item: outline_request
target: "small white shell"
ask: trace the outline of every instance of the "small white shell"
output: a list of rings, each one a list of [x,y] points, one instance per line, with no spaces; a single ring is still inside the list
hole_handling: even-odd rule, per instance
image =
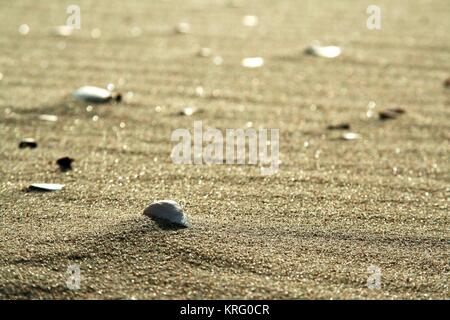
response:
[[[30,185],[30,189],[45,191],[58,191],[63,189],[64,187],[64,185],[60,184],[54,184],[40,183],[36,183],[38,184],[34,184]]]
[[[158,219],[165,220],[172,223],[177,224],[184,227],[190,227],[188,222],[187,217],[184,213],[180,205],[176,202],[172,200],[162,200],[153,203],[148,206],[144,211],[144,215],[154,219]]]
[[[96,103],[105,103],[111,100],[112,96],[112,95],[111,91],[102,88],[91,86],[84,86],[80,88],[73,94],[74,98],[80,101]]]
[[[360,139],[362,137],[358,134],[353,132],[349,132],[342,134],[341,138],[342,140],[346,140],[348,141]]]
[[[58,117],[55,115],[43,114],[39,116],[39,119],[43,121],[54,122],[58,121]]]
[[[341,53],[342,52],[341,48],[340,48],[336,46],[322,46],[315,44],[307,48],[305,52],[308,54],[313,55],[319,57],[330,58],[334,58],[338,57]]]
[[[186,34],[190,33],[191,29],[191,27],[189,23],[183,22],[181,22],[176,26],[175,31],[180,34]]]
[[[257,68],[263,66],[264,63],[264,59],[260,57],[253,57],[249,58],[246,58],[242,60],[242,66],[248,68]]]
[[[71,26],[65,25],[59,25],[61,26],[57,26],[52,29],[52,33],[55,35],[66,37],[71,36],[74,30],[75,29]]]
[[[258,17],[253,15],[247,15],[243,17],[242,21],[243,25],[249,27],[253,27],[258,25]]]

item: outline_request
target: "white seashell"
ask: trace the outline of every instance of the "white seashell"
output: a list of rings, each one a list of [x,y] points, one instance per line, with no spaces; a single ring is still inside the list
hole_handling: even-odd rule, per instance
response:
[[[253,57],[249,58],[246,58],[242,60],[242,66],[248,68],[257,68],[263,66],[264,63],[264,59],[260,57]]]
[[[201,57],[210,57],[212,54],[212,50],[210,48],[204,47],[199,50],[198,55]]]
[[[190,24],[185,22],[181,22],[176,26],[175,31],[180,34],[186,34],[190,33],[191,29],[191,28]]]
[[[199,110],[195,107],[193,107],[187,106],[189,107],[185,107],[182,111],[181,110],[179,114],[182,115],[187,116],[191,116]]]
[[[305,50],[306,53],[312,55],[319,57],[331,58],[335,58],[339,56],[340,55],[342,51],[340,47],[334,46],[321,46],[317,44],[314,44]]]
[[[71,26],[65,25],[61,25],[53,28],[52,33],[59,36],[67,37],[73,34],[74,28]]]
[[[58,121],[58,117],[56,115],[42,114],[43,115],[39,115],[39,119],[43,121],[54,122]]]
[[[24,24],[20,25],[19,29],[19,33],[23,35],[27,35],[29,33],[30,29],[30,28],[27,24]]]
[[[110,91],[106,89],[101,88],[92,86],[83,86],[76,91],[73,95],[75,99],[80,101],[94,103],[106,103],[113,99],[120,101],[121,96],[118,94],[116,95]]]
[[[52,184],[42,183],[39,183],[35,184],[31,184],[29,188],[30,190],[49,191],[58,191],[63,189],[64,187],[64,185],[60,184]]]
[[[161,200],[163,201],[158,201],[151,204],[144,210],[144,215],[154,219],[158,219],[165,220],[172,223],[185,227],[189,227],[189,224],[187,220],[187,216],[184,213],[180,205],[176,202],[172,200]]]
[[[253,27],[257,25],[258,25],[258,17],[253,15],[247,15],[243,17],[242,21],[243,25],[249,27]]]
[[[342,134],[341,138],[342,140],[346,140],[348,141],[360,139],[362,137],[358,134],[353,132],[349,132]]]

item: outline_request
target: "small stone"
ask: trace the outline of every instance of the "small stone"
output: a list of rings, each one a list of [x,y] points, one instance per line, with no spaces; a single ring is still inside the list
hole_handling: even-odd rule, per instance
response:
[[[349,130],[350,128],[350,124],[348,123],[341,123],[339,124],[331,125],[327,126],[327,129],[330,130]]]
[[[66,171],[72,170],[72,164],[74,161],[75,160],[69,157],[64,157],[59,159],[56,162],[59,167],[61,171],[65,172]]]
[[[444,86],[448,88],[450,87],[450,78],[446,79],[444,82]]]
[[[342,52],[341,48],[340,48],[336,46],[322,46],[317,43],[316,43],[307,48],[305,51],[306,54],[311,55],[318,57],[330,58],[334,58],[338,57],[341,53]]]
[[[382,120],[388,120],[395,119],[399,116],[405,113],[405,110],[401,108],[393,108],[383,111],[379,112],[379,119]]]
[[[263,66],[264,62],[264,59],[260,57],[253,57],[249,58],[246,58],[242,60],[242,66],[248,68],[257,68]]]
[[[37,183],[29,186],[28,191],[38,191],[45,192],[58,191],[63,189],[64,187],[64,185],[60,184],[55,184],[41,183]]]
[[[38,145],[36,141],[32,138],[24,138],[19,144],[19,148],[22,149],[28,148],[32,149],[37,148]]]
[[[172,200],[161,200],[163,201],[158,201],[151,204],[144,210],[144,215],[145,215],[155,220],[160,221],[162,220],[168,222],[184,227],[189,227],[189,224],[187,218],[180,205],[176,202]]]

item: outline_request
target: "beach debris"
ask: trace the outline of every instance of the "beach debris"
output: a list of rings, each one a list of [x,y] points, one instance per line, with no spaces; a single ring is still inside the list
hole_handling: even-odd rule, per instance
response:
[[[66,171],[72,170],[72,164],[75,160],[69,157],[64,157],[57,160],[56,163],[59,167],[61,171],[65,172]]]
[[[178,114],[182,116],[191,116],[195,113],[199,112],[199,109],[195,107],[191,106],[188,106],[182,109]]]
[[[142,35],[142,29],[139,27],[137,26],[135,26],[130,29],[129,34],[132,37],[138,37]]]
[[[367,110],[366,115],[368,118],[372,118],[374,114],[374,110],[376,106],[376,102],[372,101],[370,101],[367,106]]]
[[[19,148],[22,149],[28,148],[32,149],[37,148],[38,145],[36,141],[32,138],[24,138],[19,144]]]
[[[322,46],[318,43],[314,43],[314,44],[307,48],[306,47],[305,53],[309,55],[312,55],[318,57],[330,58],[334,58],[338,57],[341,53],[342,51],[340,47],[334,46]]]
[[[361,137],[358,133],[350,132],[346,132],[341,135],[341,140],[350,141],[360,139]]]
[[[73,34],[74,28],[71,26],[65,25],[61,25],[52,28],[52,33],[55,35],[65,37],[71,36]]]
[[[251,15],[247,15],[242,18],[242,23],[244,26],[251,27],[257,26],[259,21],[257,16]]]
[[[243,67],[250,68],[257,68],[263,66],[264,62],[264,59],[261,57],[251,57],[247,58],[244,58],[241,63]]]
[[[155,220],[161,220],[169,222],[184,227],[189,227],[189,224],[187,218],[180,205],[176,202],[172,200],[164,200],[160,201],[154,202],[147,207],[144,211],[144,215],[145,215]]]
[[[338,123],[340,124],[336,124],[328,125],[327,128],[329,130],[349,130],[350,128],[350,124],[348,123]]]
[[[191,25],[189,23],[185,22],[179,22],[175,28],[175,32],[179,34],[189,34],[191,31]]]
[[[450,87],[450,78],[446,79],[444,82],[444,86],[448,88]]]
[[[389,109],[382,111],[379,112],[379,119],[385,121],[383,120],[388,120],[395,119],[399,116],[405,113],[405,110],[401,108],[392,108],[390,109]]]
[[[39,119],[43,121],[54,122],[58,121],[58,116],[54,115],[44,114],[40,115],[39,114]]]
[[[91,36],[93,39],[97,39],[100,38],[102,33],[100,29],[96,28],[95,28],[91,30]]]
[[[21,35],[27,35],[29,33],[30,29],[30,28],[27,24],[23,24],[21,25],[20,25],[18,30]]]
[[[4,76],[3,73],[0,72],[0,82],[2,80]]]
[[[220,56],[215,56],[213,59],[213,64],[218,66],[223,64],[223,58]]]
[[[204,47],[200,49],[198,53],[198,56],[205,58],[210,57],[212,54],[212,50],[210,48]]]
[[[99,103],[107,103],[113,101],[120,102],[122,98],[121,94],[110,90],[97,87],[93,86],[83,86],[74,92],[73,96],[77,100],[85,102],[101,104]]]
[[[37,191],[46,192],[59,191],[63,189],[65,185],[59,184],[39,183],[35,183],[37,184],[31,184],[28,188],[29,191]]]

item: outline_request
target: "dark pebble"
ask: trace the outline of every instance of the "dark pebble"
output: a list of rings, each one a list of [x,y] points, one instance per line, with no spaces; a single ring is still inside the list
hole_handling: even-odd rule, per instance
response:
[[[391,108],[384,111],[379,112],[379,119],[382,120],[386,120],[395,119],[399,116],[407,112],[404,109],[400,108]]]
[[[62,171],[67,171],[72,170],[72,164],[74,161],[74,159],[68,157],[65,157],[58,159],[56,162]]]
[[[446,79],[444,82],[444,86],[448,88],[450,87],[450,78]]]
[[[331,125],[327,126],[327,129],[330,130],[349,130],[350,128],[350,124],[348,123],[340,123],[342,124]]]

